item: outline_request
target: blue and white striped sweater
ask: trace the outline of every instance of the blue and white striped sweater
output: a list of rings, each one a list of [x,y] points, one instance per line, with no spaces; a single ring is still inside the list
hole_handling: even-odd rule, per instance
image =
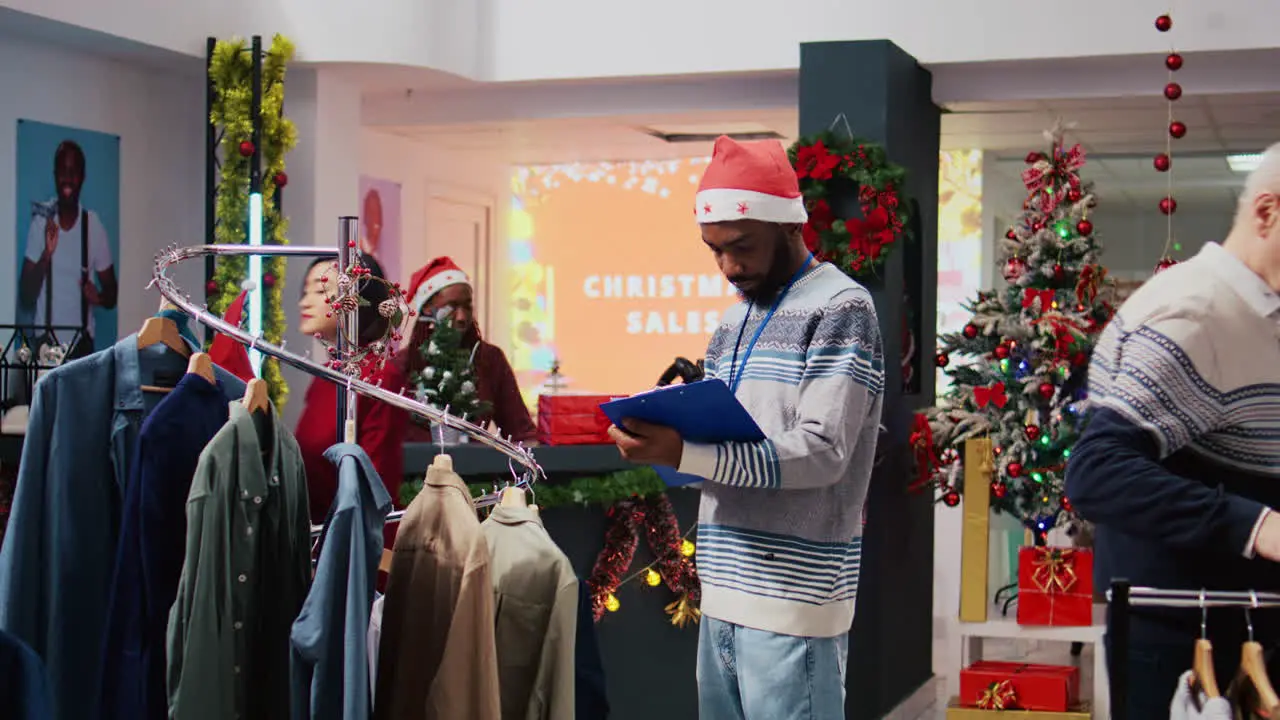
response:
[[[883,357],[877,318],[869,292],[830,265],[822,264],[799,279],[764,330],[743,372],[738,397],[769,439],[756,443],[686,444],[680,470],[711,480],[704,484],[698,538],[704,613],[717,619],[782,634],[821,637],[847,632],[852,621],[861,557],[861,518],[874,458],[883,394]],[[747,307],[742,303],[729,310],[712,339],[706,357],[707,375],[729,381],[736,339]],[[768,310],[756,308],[747,322],[744,346]]]

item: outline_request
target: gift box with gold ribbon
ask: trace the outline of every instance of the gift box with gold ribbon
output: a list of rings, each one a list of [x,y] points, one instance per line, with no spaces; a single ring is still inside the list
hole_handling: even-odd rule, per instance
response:
[[[994,717],[998,717],[1004,720],[1090,720],[1092,714],[1090,709],[1086,704],[1064,712],[1050,711],[1007,710],[1001,711],[981,709],[960,704],[957,697],[951,701],[946,711],[946,720],[989,720]]]
[[[1021,625],[1086,626],[1093,624],[1093,556],[1091,551],[1065,547],[1024,547],[1019,551],[1017,621]]]
[[[1078,705],[1080,692],[1080,675],[1077,667],[997,661],[978,661],[960,672],[960,704],[985,710],[1024,710],[1062,712]]]

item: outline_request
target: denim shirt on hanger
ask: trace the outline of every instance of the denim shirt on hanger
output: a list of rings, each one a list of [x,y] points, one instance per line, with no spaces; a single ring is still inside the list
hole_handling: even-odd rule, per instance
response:
[[[130,335],[108,349],[58,367],[42,377],[35,387],[8,527],[0,556],[0,627],[29,645],[45,662],[55,702],[54,720],[96,720],[99,716],[102,653],[119,531],[119,510],[142,420],[163,396],[142,393],[141,384],[156,384],[157,373],[186,373],[186,359],[159,345],[139,350],[136,335]],[[218,368],[214,369],[230,401],[243,395],[245,383]]]

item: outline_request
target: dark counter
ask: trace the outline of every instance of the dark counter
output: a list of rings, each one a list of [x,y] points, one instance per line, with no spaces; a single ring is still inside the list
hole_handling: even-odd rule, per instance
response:
[[[569,476],[600,475],[635,467],[622,459],[615,445],[571,445],[567,446],[541,446],[533,449],[534,455],[550,481]],[[511,471],[507,457],[500,452],[479,444],[461,444],[444,447],[452,459],[456,473],[463,476],[509,475]],[[406,443],[404,447],[404,466],[406,474],[419,479],[441,449],[435,443]]]

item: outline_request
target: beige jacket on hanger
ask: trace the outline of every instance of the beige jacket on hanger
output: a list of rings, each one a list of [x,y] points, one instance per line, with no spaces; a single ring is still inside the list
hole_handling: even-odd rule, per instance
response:
[[[428,470],[424,486],[405,512],[396,539],[384,603],[375,696],[375,720],[498,720],[500,716],[498,671],[494,629],[494,601],[490,570],[490,555],[467,487],[454,472],[434,466]]]
[[[567,557],[552,540],[532,508],[498,506],[481,525],[490,549],[496,606],[496,634],[503,720],[575,720],[575,651],[578,604],[578,579]]]

